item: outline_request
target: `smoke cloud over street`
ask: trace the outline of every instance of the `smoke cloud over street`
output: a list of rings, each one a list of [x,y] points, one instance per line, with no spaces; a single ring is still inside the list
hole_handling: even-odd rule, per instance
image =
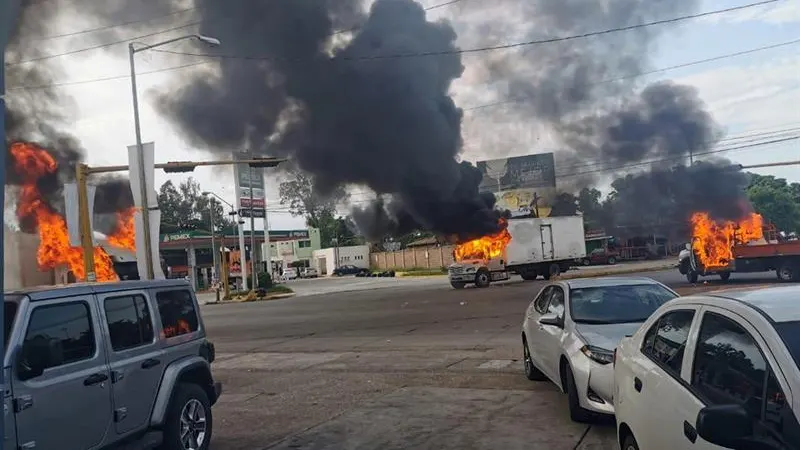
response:
[[[313,178],[318,188],[329,193],[344,185],[366,185],[379,196],[375,201],[357,204],[352,214],[360,230],[371,239],[420,228],[463,238],[495,232],[502,213],[494,209],[494,195],[479,193],[480,174],[473,164],[461,161],[464,112],[456,102],[456,85],[468,68],[482,72],[491,84],[481,87],[506,104],[498,117],[547,127],[559,143],[555,159],[562,189],[573,190],[630,172],[629,180],[642,186],[619,213],[635,221],[652,196],[668,196],[687,211],[704,209],[721,218],[739,215],[745,176],[728,169],[727,161],[707,162],[678,173],[664,168],[686,163],[689,150],[701,153],[713,147],[723,134],[694,89],[667,81],[645,82],[637,75],[650,70],[659,37],[676,30],[674,25],[660,25],[547,44],[524,46],[510,50],[462,53],[466,49],[499,44],[570,36],[636,25],[698,12],[699,0],[676,2],[637,0],[584,1],[502,0],[491,2],[455,2],[450,20],[438,19],[420,3],[412,0],[310,0],[227,2],[196,0],[192,3],[111,1],[90,10],[99,26],[163,15],[163,20],[133,24],[125,30],[149,32],[174,22],[188,24],[177,33],[196,32],[221,39],[220,48],[179,47],[175,50],[212,56],[186,60],[207,62],[176,77],[155,95],[157,109],[191,145],[222,159],[238,148],[290,158]],[[72,177],[74,165],[85,154],[79,143],[62,131],[71,102],[52,89],[27,93],[11,104],[10,139],[35,139],[54,152],[63,168],[51,188],[54,203],[62,183]],[[8,61],[38,56],[37,36],[43,36],[58,9],[28,1]],[[24,80],[26,85],[50,82],[55,65],[26,64],[10,67],[9,83]],[[102,184],[98,197],[106,209],[123,208],[130,194],[115,180]],[[111,28],[92,37],[100,42],[126,35]],[[485,156],[503,156],[509,149],[481,148]],[[488,107],[471,118],[478,121],[499,111]],[[543,151],[527,141],[516,154]],[[702,190],[703,195],[691,194],[686,186]]]

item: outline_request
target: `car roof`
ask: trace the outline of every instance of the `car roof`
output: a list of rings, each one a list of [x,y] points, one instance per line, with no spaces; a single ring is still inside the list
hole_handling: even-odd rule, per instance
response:
[[[646,277],[624,276],[608,276],[610,277],[586,278],[579,278],[566,280],[565,283],[572,289],[596,287],[603,287],[625,285],[660,284],[656,280]]]
[[[190,288],[189,284],[186,280],[169,279],[164,280],[148,280],[126,281],[103,283],[78,283],[66,285],[48,286],[40,286],[5,292],[5,294],[27,295],[31,301],[40,301],[78,295],[99,294],[125,290],[158,288],[173,287],[181,287]]]
[[[780,286],[734,289],[705,293],[704,296],[727,300],[731,300],[746,304],[764,315],[773,322],[781,322],[800,321],[800,285],[790,285],[788,286]]]

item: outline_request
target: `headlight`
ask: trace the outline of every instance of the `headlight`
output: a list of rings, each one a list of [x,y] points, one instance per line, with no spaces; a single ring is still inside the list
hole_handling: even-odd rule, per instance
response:
[[[611,351],[597,347],[586,345],[581,348],[581,352],[590,359],[600,364],[604,365],[612,363],[614,358],[613,355],[613,351]]]
[[[467,273],[471,273],[476,271],[476,268],[474,267],[468,267],[470,268],[466,268],[465,272]]]

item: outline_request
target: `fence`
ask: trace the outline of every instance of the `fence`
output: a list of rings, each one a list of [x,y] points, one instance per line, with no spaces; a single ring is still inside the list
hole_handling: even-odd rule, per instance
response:
[[[446,267],[454,262],[452,253],[454,248],[452,245],[419,247],[390,252],[376,252],[370,254],[370,265],[372,269],[381,270],[406,270],[414,268],[435,269],[442,267]]]

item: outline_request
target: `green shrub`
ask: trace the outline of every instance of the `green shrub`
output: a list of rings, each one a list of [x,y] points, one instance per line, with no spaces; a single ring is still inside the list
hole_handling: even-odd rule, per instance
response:
[[[257,274],[258,286],[264,289],[268,289],[273,286],[273,282],[271,276],[268,272],[261,272]]]

